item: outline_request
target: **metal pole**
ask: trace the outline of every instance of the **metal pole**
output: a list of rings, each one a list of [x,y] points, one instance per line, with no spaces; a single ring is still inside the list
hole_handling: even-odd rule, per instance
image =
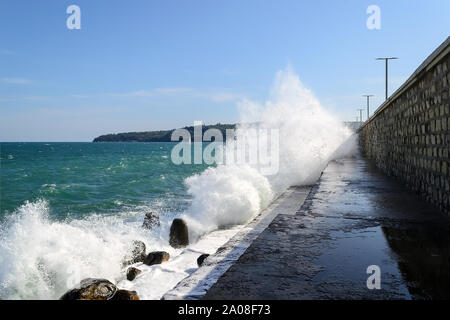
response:
[[[399,59],[396,57],[390,57],[388,58],[376,58],[376,60],[385,60],[385,95],[386,101],[388,98],[388,61],[390,60]]]
[[[385,65],[386,69],[385,74],[385,82],[386,86],[385,91],[385,98],[387,101],[388,97],[388,63],[389,59],[386,59]]]
[[[374,96],[372,95],[364,95],[362,96],[367,97],[367,119],[369,119],[370,115],[370,103],[369,101],[370,97]]]
[[[362,111],[365,109],[357,109],[360,113],[360,122],[362,122]]]

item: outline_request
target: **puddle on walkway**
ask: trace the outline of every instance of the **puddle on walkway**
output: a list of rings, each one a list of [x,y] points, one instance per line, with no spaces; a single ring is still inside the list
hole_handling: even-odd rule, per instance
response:
[[[318,273],[312,282],[319,283],[324,282],[338,284],[343,288],[351,286],[362,298],[377,295],[381,298],[398,299],[450,299],[450,237],[448,232],[436,226],[422,226],[412,223],[405,228],[387,227],[374,227],[354,230],[350,232],[340,231],[331,231],[328,247],[324,249],[315,262],[322,267],[322,271]],[[376,265],[380,267],[381,273],[381,292],[369,292],[366,286],[366,282],[369,275],[366,271],[369,265]]]
[[[322,271],[315,277],[313,281],[318,282],[334,283],[344,288],[349,287],[358,292],[361,298],[375,294],[379,294],[380,298],[386,296],[390,298],[405,299],[411,299],[408,288],[404,283],[401,272],[398,267],[395,259],[392,255],[388,244],[380,227],[370,227],[372,228],[358,229],[350,232],[338,231],[330,231],[330,237],[331,239],[328,248],[325,248],[315,263],[322,266]],[[366,284],[367,278],[371,275],[366,273],[367,268],[372,265],[376,265],[380,267],[381,273],[381,288],[380,292],[375,292],[367,288]]]
[[[402,229],[387,227],[383,227],[382,229],[390,248],[395,252],[398,258],[398,265],[401,272],[411,294],[414,298],[431,299],[450,299],[450,236],[449,231],[436,225],[431,226],[417,225],[412,228]]]

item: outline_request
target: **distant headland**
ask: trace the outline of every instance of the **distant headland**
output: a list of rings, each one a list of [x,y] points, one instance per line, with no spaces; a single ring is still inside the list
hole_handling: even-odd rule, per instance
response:
[[[169,130],[152,131],[138,132],[132,132],[102,135],[94,139],[93,142],[172,142],[171,137],[172,133],[175,129]],[[219,129],[225,138],[227,129],[235,129],[236,124],[221,124],[219,123],[214,125],[206,125],[202,126],[203,133],[209,129]],[[189,131],[191,135],[191,139],[193,140],[194,126],[190,126],[182,128]]]

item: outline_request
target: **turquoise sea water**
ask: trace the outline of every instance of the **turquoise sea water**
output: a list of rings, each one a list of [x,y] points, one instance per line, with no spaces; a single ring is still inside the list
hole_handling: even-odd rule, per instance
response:
[[[76,285],[85,277],[106,278],[116,282],[123,280],[122,260],[129,254],[131,244],[136,240],[144,241],[148,252],[161,250],[168,251],[174,260],[181,252],[169,247],[168,238],[170,225],[173,218],[185,213],[192,203],[192,195],[188,194],[185,179],[205,170],[208,165],[175,165],[171,160],[171,151],[177,143],[0,143],[0,299],[57,299],[66,291]],[[150,230],[142,228],[144,214],[153,210],[159,214],[161,226]],[[188,261],[177,269],[178,278],[173,275],[168,278],[173,281],[186,276],[185,269],[195,262],[196,258]],[[149,297],[154,297],[156,293],[152,291]],[[157,286],[163,285],[157,280]]]
[[[183,211],[189,204],[189,196],[183,183],[185,178],[205,170],[206,165],[176,165],[171,162],[170,155],[174,143],[4,143],[0,143],[0,196],[0,219],[4,219],[7,215],[13,215],[15,210],[27,201],[34,202],[40,199],[46,200],[49,206],[49,217],[53,220],[83,217],[92,214],[109,214],[132,210],[141,206],[157,208],[159,212],[174,212]]]

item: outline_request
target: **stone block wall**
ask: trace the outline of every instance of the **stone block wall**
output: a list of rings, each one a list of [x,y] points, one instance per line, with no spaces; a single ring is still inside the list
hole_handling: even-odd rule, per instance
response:
[[[449,98],[450,92],[450,36],[414,73],[375,113],[360,129],[360,140],[364,153],[368,158],[373,159],[378,167],[388,175],[399,179],[425,199],[440,208],[443,213],[450,215],[450,134],[449,130],[450,126]]]

